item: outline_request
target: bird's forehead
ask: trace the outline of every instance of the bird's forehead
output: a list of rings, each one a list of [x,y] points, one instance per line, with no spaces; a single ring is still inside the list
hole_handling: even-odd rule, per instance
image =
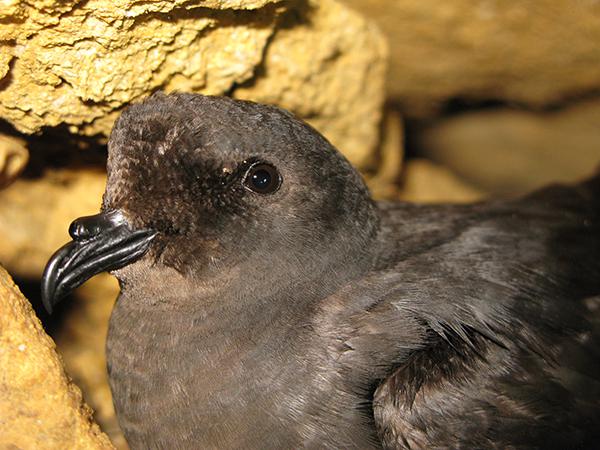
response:
[[[115,162],[120,160],[133,159],[137,161],[176,158],[197,158],[227,161],[242,158],[269,149],[270,152],[277,151],[278,146],[272,146],[273,136],[272,117],[266,117],[263,111],[257,111],[250,108],[235,108],[226,101],[227,108],[210,104],[190,109],[168,105],[155,106],[142,104],[127,111],[118,121],[113,131],[109,145],[109,154]]]

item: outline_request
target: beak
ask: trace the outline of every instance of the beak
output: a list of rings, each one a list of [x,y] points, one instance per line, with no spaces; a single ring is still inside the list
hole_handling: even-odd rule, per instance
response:
[[[149,229],[133,230],[121,212],[113,210],[99,214],[76,219],[69,228],[69,234],[74,239],[56,251],[49,261],[44,271],[41,291],[43,303],[47,311],[51,313],[55,305],[73,290],[98,273],[117,269],[125,266],[141,258],[149,248],[150,243],[157,233]]]

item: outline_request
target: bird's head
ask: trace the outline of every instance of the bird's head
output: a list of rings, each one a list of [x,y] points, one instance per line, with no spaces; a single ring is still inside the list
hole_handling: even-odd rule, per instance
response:
[[[135,267],[143,265],[145,272],[169,268],[189,278],[201,280],[234,271],[241,276],[260,273],[279,273],[287,277],[339,269],[355,262],[348,260],[363,254],[378,225],[375,207],[361,178],[346,160],[318,132],[289,113],[278,108],[226,98],[186,94],[157,94],[142,103],[129,107],[116,122],[109,141],[107,185],[100,214],[75,220],[69,229],[73,240],[58,251],[48,263],[43,279],[43,298],[49,310],[62,297],[96,273],[112,269],[120,279],[135,276]]]

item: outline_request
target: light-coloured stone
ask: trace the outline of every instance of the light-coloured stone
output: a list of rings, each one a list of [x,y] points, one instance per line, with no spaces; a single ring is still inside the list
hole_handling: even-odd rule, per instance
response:
[[[334,0],[308,1],[299,11],[294,10],[283,16],[279,28],[267,50],[262,69],[252,81],[234,91],[233,96],[278,105],[290,110],[306,120],[323,133],[358,167],[365,168],[373,164],[373,152],[378,142],[378,129],[381,117],[381,106],[384,100],[384,85],[387,56],[387,46],[379,30],[360,16]]]
[[[436,110],[440,103],[452,98],[499,99],[513,101],[536,106],[553,104],[564,99],[600,89],[600,2],[593,0],[457,0],[442,2],[438,0],[343,0],[348,4],[377,21],[390,40],[391,60],[388,86],[391,96],[401,101],[407,114],[426,114]]]
[[[379,111],[382,104],[386,53],[382,35],[357,14],[333,0],[312,1],[240,0],[178,1],[90,0],[27,2],[23,0],[13,0],[0,14],[3,25],[0,32],[0,115],[23,133],[34,133],[46,126],[67,125],[72,133],[106,137],[118,115],[127,104],[140,100],[155,90],[198,92],[208,94],[226,94],[278,104],[309,120],[357,164],[366,164],[377,143]]]
[[[33,279],[41,277],[45,265],[52,253],[69,240],[68,229],[70,222],[77,217],[98,213],[105,184],[105,175],[102,171],[84,170],[62,170],[60,171],[48,171],[45,177],[36,179],[18,179],[0,194],[0,262],[14,274]]]
[[[448,167],[471,183],[491,192],[506,195],[523,193],[553,182],[574,182],[600,169],[600,100],[579,103],[563,109],[545,113],[535,113],[504,108],[464,114],[440,121],[422,134],[419,145],[428,157]]]
[[[472,186],[454,174],[446,168],[424,159],[412,159],[405,164],[402,182],[399,190],[398,199],[418,203],[470,203],[483,199],[485,196],[482,191]]]
[[[6,271],[0,266],[0,449],[110,449],[114,447],[91,419],[91,410],[82,401],[81,393],[64,372],[60,358],[56,353],[54,343],[44,332],[28,301],[21,294]]]
[[[43,126],[70,125],[73,132],[100,133],[107,134],[118,110],[128,103],[144,96],[157,88],[201,91],[207,93],[222,93],[252,76],[254,67],[260,63],[267,40],[273,32],[277,15],[274,6],[245,11],[210,9],[227,2],[106,1],[91,0],[86,2],[15,2],[21,9],[6,18],[0,36],[9,43],[2,46],[2,51],[12,54],[11,68],[6,77],[10,77],[0,91],[0,115],[8,120],[19,130],[28,133],[36,132]],[[252,9],[265,4],[261,2],[248,2]]]
[[[16,137],[0,134],[0,188],[3,188],[9,185],[21,172],[27,163],[29,156],[25,140]]]
[[[403,167],[404,149],[404,130],[402,118],[398,112],[389,108],[385,115],[381,143],[379,147],[377,167],[373,174],[367,173],[365,177],[372,196],[376,199],[383,199],[392,200],[397,198],[399,194],[399,182]]]

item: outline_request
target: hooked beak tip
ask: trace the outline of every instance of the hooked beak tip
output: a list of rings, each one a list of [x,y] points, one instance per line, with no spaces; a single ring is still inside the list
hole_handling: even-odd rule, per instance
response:
[[[52,255],[44,271],[41,288],[42,303],[49,314],[53,312],[55,305],[72,291],[94,275],[106,271],[114,270],[125,266],[142,257],[147,251],[157,232],[147,229],[133,230],[118,211],[110,211],[93,216],[77,219],[72,225],[70,230],[73,240],[63,246]]]

